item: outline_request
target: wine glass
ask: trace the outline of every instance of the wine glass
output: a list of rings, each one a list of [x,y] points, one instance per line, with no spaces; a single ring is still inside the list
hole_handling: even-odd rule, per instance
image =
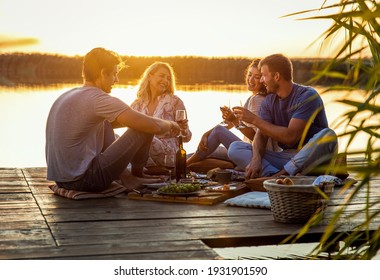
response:
[[[176,110],[175,121],[177,122],[181,122],[186,120],[187,118],[186,111],[184,110]],[[181,133],[183,132],[180,132],[180,136],[185,136]]]
[[[239,126],[238,124],[235,128],[239,130],[247,127],[243,121],[242,122],[240,118],[239,121]],[[240,99],[240,107],[243,107],[242,102]]]
[[[172,178],[172,171],[174,170],[175,166],[175,155],[171,154],[166,154],[164,157],[164,166],[166,170],[167,168],[169,175],[169,184],[171,184]]]
[[[225,119],[223,119],[223,121],[218,124],[225,127],[228,127],[229,125],[228,121],[227,123]],[[228,102],[228,107],[230,110],[230,99]],[[221,110],[223,110],[223,107],[220,107]]]

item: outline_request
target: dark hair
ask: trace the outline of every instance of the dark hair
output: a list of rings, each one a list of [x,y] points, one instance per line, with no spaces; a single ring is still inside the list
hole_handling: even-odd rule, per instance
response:
[[[103,48],[94,48],[89,52],[85,55],[82,67],[82,74],[84,81],[95,82],[98,77],[100,77],[101,70],[104,69],[109,73],[111,73],[115,66],[122,66],[122,61],[119,55],[112,51],[107,50]]]
[[[269,69],[269,71],[273,73],[277,72],[287,81],[292,81],[293,79],[293,67],[291,62],[290,59],[282,54],[274,54],[264,58],[259,64],[260,69],[263,65],[267,65]]]
[[[258,58],[256,58],[252,60],[252,61],[248,66],[245,71],[245,80],[247,85],[248,83],[248,75],[250,68],[255,67],[253,68],[261,69],[259,68],[260,62],[261,60]],[[267,95],[267,90],[264,84],[262,83],[261,82],[260,93]]]

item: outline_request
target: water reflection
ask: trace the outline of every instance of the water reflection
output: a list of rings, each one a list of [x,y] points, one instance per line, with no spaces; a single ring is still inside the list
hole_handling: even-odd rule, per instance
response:
[[[27,167],[46,166],[44,154],[45,138],[45,124],[48,113],[52,104],[58,96],[67,90],[78,85],[72,84],[68,85],[56,85],[52,87],[0,87],[0,116],[2,137],[0,137],[0,167]],[[184,102],[188,112],[189,124],[193,134],[192,140],[184,146],[187,152],[193,152],[196,148],[201,135],[215,125],[221,121],[219,106],[226,105],[230,102],[231,106],[238,105],[249,97],[249,93],[244,86],[231,86],[217,87],[193,86],[189,87],[181,86],[176,93]],[[321,95],[325,103],[330,124],[333,122],[349,108],[332,101],[339,98],[336,93]],[[117,97],[129,104],[136,98],[136,86],[120,86],[113,89],[112,95]],[[358,148],[367,141],[359,137],[351,147]],[[340,147],[342,151],[344,143],[341,139]],[[240,132],[233,129],[233,132],[240,136]],[[118,129],[117,133],[122,133],[124,129]],[[356,98],[360,99],[360,95],[356,94]],[[338,126],[337,130],[344,129]]]

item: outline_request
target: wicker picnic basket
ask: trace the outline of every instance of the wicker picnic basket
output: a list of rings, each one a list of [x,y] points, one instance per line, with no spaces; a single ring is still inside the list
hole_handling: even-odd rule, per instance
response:
[[[318,192],[318,188],[328,196],[333,192],[333,185],[313,186],[312,184],[316,177],[304,177],[300,178],[294,177],[290,177],[294,183],[294,185],[289,185],[277,184],[275,179],[268,180],[264,181],[264,187],[268,192],[271,205],[271,210],[275,221],[286,223],[303,223],[308,221],[313,214],[320,211],[324,211],[327,205],[327,199]]]

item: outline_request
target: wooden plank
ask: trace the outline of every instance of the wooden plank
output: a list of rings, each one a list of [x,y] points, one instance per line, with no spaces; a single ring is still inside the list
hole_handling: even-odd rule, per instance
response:
[[[54,247],[32,248],[21,248],[5,249],[0,251],[0,259],[75,259],[79,258],[90,259],[119,259],[149,259],[150,255],[152,260],[155,255],[159,259],[165,259],[161,257],[165,254],[169,256],[171,255],[180,256],[185,259],[188,259],[188,256],[196,256],[200,259],[212,259],[218,257],[216,253],[202,242],[198,240],[188,240],[190,241],[150,242],[123,243],[88,245]]]
[[[46,179],[47,173],[47,168],[45,167],[37,167],[35,168],[23,168],[22,170],[23,174],[27,179],[34,178],[41,178]]]
[[[199,218],[212,216],[221,218],[225,216],[230,216],[234,215],[239,216],[244,215],[250,215],[247,213],[252,213],[253,209],[244,208],[231,210],[228,206],[224,207],[228,209],[217,208],[219,209],[200,209],[186,208],[184,207],[175,209],[174,211],[170,211],[168,208],[160,210],[159,207],[153,207],[158,211],[149,211],[149,208],[142,211],[133,210],[129,211],[124,211],[112,210],[108,211],[104,209],[102,213],[102,209],[94,210],[95,214],[90,211],[82,212],[79,211],[75,212],[67,211],[53,212],[49,214],[44,211],[45,218],[49,223],[56,222],[88,221],[107,220],[128,220],[143,219],[141,220],[180,218],[197,217]],[[266,210],[267,215],[271,215],[270,211]],[[151,206],[147,204],[144,206],[148,207]],[[180,205],[188,205],[186,204],[177,204]],[[210,206],[202,206],[206,208]]]
[[[52,232],[56,237],[60,245],[68,245],[76,242],[93,243],[112,242],[116,240],[124,242],[128,242],[142,240],[150,241],[165,240],[174,240],[215,238],[222,237],[226,239],[250,236],[251,237],[260,237],[264,236],[270,232],[271,236],[284,236],[295,233],[303,225],[285,224],[281,224],[274,222],[271,215],[267,215],[251,221],[249,218],[235,217],[235,219],[226,219],[226,222],[221,222],[217,217],[205,218],[200,220],[196,218],[188,219],[153,220],[149,221],[145,220],[125,221],[120,221],[119,227],[111,222],[103,222],[91,223],[86,228],[86,223],[76,223],[76,226],[72,223],[57,223],[52,226]],[[150,230],[154,227],[154,231]]]
[[[24,187],[28,186],[25,180],[17,178],[6,178],[5,180],[3,177],[1,181],[0,179],[0,183],[1,187]]]
[[[15,203],[35,201],[31,193],[7,193],[6,195],[4,194],[0,195],[0,205],[2,204],[6,204]]]
[[[272,220],[272,215],[267,212],[262,212],[255,215],[246,216],[238,215],[240,216],[208,217],[195,217],[191,218],[159,219],[144,220],[140,219],[130,220],[100,221],[76,222],[54,223],[50,223],[50,228],[54,231],[68,231],[73,233],[71,234],[77,234],[79,230],[84,231],[89,234],[95,230],[100,230],[105,233],[113,232],[116,230],[131,227],[140,227],[145,228],[153,225],[158,227],[171,225],[169,226],[180,228],[184,226],[205,227],[205,225],[212,226],[226,225],[233,226],[240,223],[252,224],[250,218],[259,222]],[[245,217],[245,219],[241,218]]]
[[[23,193],[30,192],[30,190],[28,186],[19,186],[1,185],[0,188],[0,194],[15,193]]]
[[[23,193],[30,192],[30,189],[29,189],[22,172],[20,169],[12,168],[8,169],[0,169],[0,201],[4,201],[4,199],[2,199],[3,194],[14,193]]]
[[[51,230],[59,245],[97,244],[104,243],[112,243],[116,241],[124,243],[146,241],[159,241],[188,240],[220,237],[222,235],[226,238],[230,237],[226,233],[226,229],[233,229],[234,234],[237,234],[236,229],[238,228],[238,235],[250,233],[257,232],[257,227],[253,227],[251,222],[242,222],[241,217],[234,217],[234,219],[227,219],[223,222],[224,219],[211,218],[199,220],[200,219],[181,219],[159,220],[161,221],[152,220],[119,221],[119,226],[113,222],[70,223],[62,223],[51,224]],[[260,222],[266,224],[268,227],[277,228],[274,224],[271,216],[263,216]],[[284,235],[283,230],[278,233]],[[289,233],[294,233],[294,228]],[[256,223],[260,220],[255,220]]]
[[[8,241],[16,241],[16,243],[20,241],[42,240],[46,241],[50,240],[50,242],[48,242],[54,244],[54,242],[52,243],[52,237],[50,231],[47,229],[43,229],[39,228],[41,229],[23,229],[13,230],[15,229],[2,230],[0,233],[0,238],[2,241],[0,245],[0,247],[4,247],[4,244]]]
[[[19,215],[28,215],[32,216],[36,215],[41,214],[41,213],[38,207],[34,204],[33,207],[27,207],[19,209],[17,209],[17,214]],[[9,217],[11,216],[15,213],[14,209],[9,209],[5,208],[7,209],[2,209],[1,214],[0,212],[0,217],[2,217],[4,218],[0,221],[2,222],[6,221],[8,216]]]
[[[11,222],[15,223],[23,221],[43,221],[45,220],[43,216],[38,212],[33,213],[35,214],[28,213],[24,214],[22,213],[15,215],[7,215],[9,216],[1,215],[0,218],[1,220],[8,223]]]
[[[0,211],[2,211],[2,209],[13,209],[13,213],[11,213],[11,215],[15,215],[18,211],[18,209],[29,208],[39,208],[38,205],[36,205],[35,201],[27,201],[25,202],[21,201],[19,202],[14,202],[10,203],[0,202]]]
[[[214,251],[210,249],[208,250],[191,251],[163,252],[159,252],[139,254],[132,254],[110,255],[94,256],[90,258],[93,260],[152,260],[204,260],[223,259]],[[85,260],[89,257],[79,257],[74,259],[80,260]]]
[[[0,168],[0,179],[5,178],[18,178],[23,177],[23,173],[21,169],[15,168]]]
[[[53,195],[53,193],[49,187],[47,186],[49,185],[44,185],[38,186],[34,185],[30,185],[29,188],[31,192],[35,195],[39,195],[44,194]]]
[[[43,220],[36,220],[18,221],[17,223],[12,221],[6,221],[2,220],[0,223],[0,230],[6,230],[10,229],[19,230],[27,230],[31,229],[48,228],[48,227],[45,221]]]
[[[43,235],[37,237],[25,239],[26,240],[6,240],[1,242],[0,245],[0,255],[4,252],[8,250],[14,250],[18,248],[27,249],[34,248],[32,249],[38,248],[42,248],[55,246],[55,241],[51,238],[47,238],[48,236],[47,235]]]
[[[23,193],[30,192],[30,190],[26,181],[25,180],[23,173],[21,169],[11,168],[13,169],[8,169],[4,170],[0,169],[0,196],[1,194],[12,193]]]
[[[61,246],[76,246],[82,244],[92,244],[115,243],[115,241],[122,243],[141,242],[141,240],[148,242],[184,240],[223,239],[223,240],[244,238],[248,237],[252,239],[251,245],[256,245],[255,242],[261,238],[269,236],[278,240],[282,240],[289,235],[297,233],[301,225],[281,225],[282,229],[273,226],[273,221],[268,221],[260,223],[260,226],[254,227],[250,224],[242,224],[237,227],[233,227],[229,225],[214,227],[198,227],[194,228],[184,227],[182,229],[177,227],[154,227],[155,231],[147,231],[147,228],[123,228],[123,231],[106,234],[100,232],[90,238],[85,235],[71,236],[64,233],[59,234],[55,233],[57,243]]]

